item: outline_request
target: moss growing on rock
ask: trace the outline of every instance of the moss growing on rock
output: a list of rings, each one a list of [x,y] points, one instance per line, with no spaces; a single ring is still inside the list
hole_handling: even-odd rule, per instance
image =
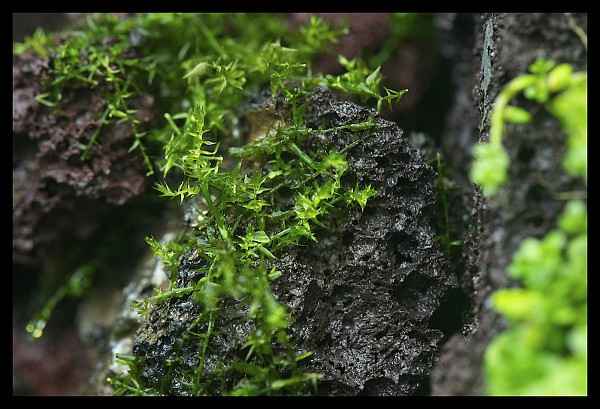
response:
[[[137,333],[134,348],[133,379],[117,381],[122,390],[135,389],[135,383],[156,393],[177,394],[254,394],[311,392],[305,385],[319,374],[322,379],[319,394],[413,394],[426,387],[427,375],[444,332],[435,326],[438,311],[449,290],[458,285],[434,236],[432,217],[435,207],[435,172],[412,150],[395,124],[376,118],[376,112],[340,99],[320,88],[304,101],[310,135],[301,145],[301,155],[288,154],[287,167],[301,169],[311,183],[288,174],[288,185],[269,191],[282,183],[272,176],[284,165],[271,156],[262,159],[262,166],[249,168],[262,175],[266,211],[242,207],[248,200],[223,214],[241,214],[234,230],[203,228],[192,230],[193,250],[187,250],[173,272],[171,289],[147,300],[147,321]],[[319,168],[325,163],[335,163],[345,171],[337,193],[322,188],[329,175],[316,175],[310,164]],[[330,212],[311,205],[318,197],[320,206],[332,199],[357,205],[332,209],[329,217],[315,214]],[[378,193],[361,208],[361,191],[356,186],[371,186]],[[290,247],[290,240],[301,233],[299,246]],[[214,207],[223,207],[223,201],[215,193]],[[345,152],[345,161],[330,152]],[[245,147],[251,152],[261,140]],[[372,118],[370,127],[352,125],[363,124]],[[313,234],[319,242],[310,244]],[[302,217],[313,216],[307,224]]]
[[[100,154],[99,149],[109,138],[113,126],[128,125],[132,151],[138,151],[161,194],[189,204],[195,209],[188,230],[177,240],[163,245],[148,237],[148,243],[169,270],[170,286],[137,303],[144,322],[136,336],[132,355],[118,358],[130,368],[127,374],[109,376],[116,394],[268,394],[309,393],[321,378],[319,393],[412,394],[425,392],[426,380],[445,330],[439,318],[449,291],[458,285],[434,236],[435,173],[409,145],[398,127],[379,118],[377,110],[400,99],[405,91],[382,90],[380,69],[370,70],[360,60],[339,59],[347,71],[339,75],[315,75],[310,68],[311,57],[343,32],[314,19],[296,33],[289,32],[277,15],[152,14],[123,19],[107,16],[90,20],[82,32],[55,38],[39,36],[14,49],[21,56],[33,51],[48,61],[48,73],[35,101],[55,113],[64,108],[68,92],[84,91],[99,97],[95,130],[83,134],[76,159],[84,163]],[[142,130],[143,111],[133,102],[152,94],[153,110],[163,113]],[[377,109],[363,107],[373,102]]]

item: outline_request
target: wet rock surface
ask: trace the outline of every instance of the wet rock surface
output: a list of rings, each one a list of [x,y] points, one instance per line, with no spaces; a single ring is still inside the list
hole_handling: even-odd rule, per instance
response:
[[[445,325],[449,315],[460,315],[464,311],[455,311],[445,303],[459,287],[456,277],[437,241],[433,221],[436,205],[435,172],[410,145],[400,129],[394,123],[376,118],[376,128],[359,134],[343,131],[317,135],[306,143],[305,149],[343,149],[360,137],[362,142],[349,149],[346,156],[350,167],[347,177],[350,183],[370,184],[378,190],[378,195],[369,202],[363,212],[356,208],[339,220],[331,230],[318,232],[319,243],[292,249],[275,263],[283,275],[272,284],[274,293],[292,312],[291,337],[299,352],[310,351],[315,352],[305,363],[307,370],[321,373],[324,377],[316,393],[328,395],[410,395],[427,393],[429,374],[441,344],[451,330]],[[157,304],[136,336],[133,353],[144,360],[143,373],[149,384],[158,385],[169,380],[169,363],[179,356],[179,363],[191,368],[198,363],[197,345],[185,342],[185,335],[200,310],[188,296]],[[206,369],[210,370],[234,358],[243,358],[242,345],[252,328],[236,301],[228,299],[215,326],[217,332],[209,346]],[[375,112],[339,98],[321,88],[308,99],[307,125],[315,128],[340,126],[365,120]],[[198,260],[190,254],[182,259],[179,275],[187,281]],[[174,393],[179,389],[175,383],[168,388]]]

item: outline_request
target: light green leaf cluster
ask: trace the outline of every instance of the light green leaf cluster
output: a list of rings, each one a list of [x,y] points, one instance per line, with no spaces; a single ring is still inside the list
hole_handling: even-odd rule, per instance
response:
[[[522,284],[522,288],[502,289],[491,296],[492,306],[509,321],[509,328],[491,343],[485,354],[485,370],[488,393],[496,395],[587,395],[587,210],[584,201],[572,200],[567,203],[555,229],[541,239],[527,238],[521,244],[508,268],[510,275]],[[498,97],[493,113],[490,143],[476,146],[471,179],[482,186],[485,196],[493,196],[506,180],[508,158],[501,144],[503,122],[526,123],[530,121],[528,113],[518,108],[508,106],[508,102],[521,91],[528,98],[545,104],[549,111],[559,119],[568,136],[564,167],[569,174],[587,179],[587,74],[573,73],[572,66],[565,64],[556,66],[552,61],[538,60],[529,68],[532,74],[519,77],[509,83]]]
[[[550,102],[549,109],[561,122],[568,135],[567,146],[567,151],[563,163],[563,165],[569,174],[576,176],[582,177],[587,181],[587,124],[588,120],[587,113],[587,75],[579,75],[577,76],[572,76],[568,86],[564,92],[556,97]],[[565,87],[565,80],[557,80],[558,83]]]
[[[340,55],[338,59],[341,65],[346,69],[346,73],[337,76],[331,75],[326,75],[319,80],[320,84],[333,89],[358,97],[364,104],[371,99],[377,100],[377,110],[380,111],[385,102],[391,107],[392,103],[399,101],[408,90],[404,90],[396,91],[385,88],[386,94],[382,95],[380,90],[382,81],[381,66],[378,66],[375,70],[371,71],[364,62],[358,59],[347,60],[344,56]]]
[[[486,353],[485,362],[488,392],[495,395],[585,395],[587,391],[587,215],[583,201],[573,201],[568,203],[559,221],[559,229],[553,231],[540,240],[530,238],[525,240],[517,251],[509,268],[509,274],[523,283],[523,288],[504,289],[493,294],[492,301],[494,308],[503,314],[509,322],[509,329],[493,341]]]
[[[322,50],[329,44],[336,43],[338,38],[348,33],[349,31],[347,27],[343,26],[339,28],[332,28],[322,20],[316,16],[312,16],[310,19],[308,24],[300,28],[299,32],[301,36],[300,40],[298,41],[297,50],[305,56],[303,57],[307,60],[314,55],[316,50]]]
[[[507,171],[509,163],[509,158],[507,153],[500,145],[490,143],[488,144],[480,144],[475,146],[473,152],[474,160],[471,172],[471,180],[481,186],[485,196],[493,196],[507,180]]]
[[[526,98],[545,105],[549,112],[558,118],[568,136],[566,154],[562,164],[569,174],[587,178],[587,73],[574,73],[572,65],[566,64],[556,65],[552,60],[538,59],[530,67],[530,73],[515,78],[502,89],[495,102],[491,119],[489,143],[476,145],[473,151],[473,162],[470,174],[471,180],[482,188],[484,195],[490,197],[496,194],[507,180],[509,158],[502,144],[502,139],[505,122],[517,124],[528,124],[532,119],[531,114],[521,108],[509,105],[510,101],[522,93]]]
[[[23,43],[14,43],[13,48],[13,52],[15,55],[19,55],[31,49],[34,52],[44,58],[48,57],[48,53],[47,49],[51,41],[50,37],[41,29],[39,28],[35,30],[32,36],[26,38]]]

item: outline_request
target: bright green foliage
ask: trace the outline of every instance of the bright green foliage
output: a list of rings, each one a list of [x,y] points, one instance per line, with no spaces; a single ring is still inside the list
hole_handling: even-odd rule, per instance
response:
[[[367,201],[372,197],[376,195],[376,190],[369,186],[361,190],[358,186],[352,190],[348,194],[348,198],[350,203],[355,202],[360,205],[363,210],[366,205]]]
[[[17,54],[21,54],[26,51],[30,49],[42,57],[47,58],[48,54],[47,48],[50,43],[50,38],[42,29],[38,28],[31,37],[27,38],[24,43],[14,43],[13,48],[13,53]]]
[[[531,122],[531,115],[525,110],[521,108],[513,106],[507,106],[504,111],[504,119],[508,122],[518,124],[523,124]]]
[[[301,40],[297,42],[296,48],[298,52],[302,53],[305,57],[309,57],[315,55],[317,51],[325,49],[330,44],[336,42],[339,37],[348,33],[347,27],[343,27],[335,29],[331,27],[318,17],[312,16],[308,25],[301,27],[299,31],[301,36]]]
[[[341,181],[348,168],[345,153],[322,149],[315,152],[304,150],[305,143],[315,136],[343,130],[358,134],[355,143],[360,143],[361,133],[375,126],[373,119],[329,129],[310,129],[304,121],[303,99],[317,86],[325,86],[381,108],[398,100],[406,91],[381,90],[380,67],[370,71],[362,61],[339,58],[347,72],[337,76],[312,74],[309,60],[347,31],[343,28],[332,28],[316,17],[296,33],[288,32],[283,20],[274,15],[154,13],[123,19],[107,16],[90,19],[86,27],[58,42],[39,33],[14,49],[18,54],[30,48],[42,56],[52,55],[48,84],[38,101],[58,108],[64,88],[96,89],[108,101],[101,122],[126,121],[137,127],[131,101],[144,91],[153,94],[162,113],[160,126],[144,134],[137,131],[134,147],[144,149],[141,139],[161,148],[165,155],[148,164],[151,171],[156,165],[168,181],[157,182],[156,188],[164,197],[193,201],[201,210],[192,232],[166,244],[148,237],[147,242],[171,274],[171,287],[137,303],[139,312],[147,315],[152,305],[187,295],[203,307],[193,326],[204,325],[205,333],[194,333],[199,343],[200,363],[192,373],[177,373],[191,395],[212,394],[219,377],[213,372],[210,379],[204,366],[212,335],[219,330],[215,322],[225,299],[234,299],[247,306],[247,316],[256,325],[246,342],[249,353],[245,360],[221,369],[223,377],[239,379],[237,386],[226,393],[234,395],[300,393],[319,379],[317,374],[304,373],[297,363],[310,354],[295,355],[286,331],[293,319],[272,293],[270,283],[282,274],[273,267],[273,262],[291,246],[318,240],[318,231],[332,227],[343,213],[343,206],[364,206],[377,192],[370,186],[346,185]],[[239,125],[245,103],[267,89],[284,109],[270,110],[261,121],[267,132],[249,137]],[[137,357],[120,357],[130,368],[128,375],[109,378],[116,393],[145,395],[169,393],[146,387],[141,380]],[[181,255],[193,250],[204,262],[203,277],[186,287],[177,287],[176,277]],[[88,143],[93,144],[101,130]],[[180,179],[174,189],[173,180]]]
[[[567,152],[563,162],[563,165],[569,174],[576,176],[584,177],[587,181],[587,75],[580,75],[572,79],[571,84],[563,93],[559,95],[550,102],[549,109],[561,122],[568,135],[567,146]],[[562,85],[562,81],[557,83]]]
[[[149,13],[126,19],[104,14],[88,19],[86,25],[75,31],[56,37],[47,36],[40,30],[21,44],[15,44],[13,52],[19,54],[31,50],[43,57],[50,57],[50,74],[38,101],[52,107],[57,107],[67,89],[84,88],[94,90],[106,99],[106,107],[100,120],[103,125],[113,122],[127,122],[133,126],[135,139],[131,150],[140,149],[151,175],[153,168],[143,141],[157,141],[159,145],[168,144],[171,134],[168,128],[146,133],[141,131],[132,100],[145,91],[158,98],[159,109],[176,113],[166,119],[173,129],[193,103],[203,108],[208,127],[225,133],[225,128],[231,128],[237,119],[237,109],[248,96],[268,83],[273,93],[282,92],[289,98],[297,97],[313,86],[338,84],[337,89],[365,98],[377,99],[378,106],[398,100],[404,92],[386,90],[386,96],[379,95],[381,76],[378,69],[370,74],[359,61],[348,62],[348,73],[338,77],[311,76],[308,64],[310,57],[335,42],[337,37],[345,33],[345,29],[333,29],[317,18],[312,18],[309,24],[297,33],[288,33],[284,20],[268,14],[221,14]],[[102,131],[102,126],[90,139],[81,159],[89,159],[89,146],[95,143]],[[288,84],[290,78],[295,78],[297,85]],[[163,171],[173,165],[169,163],[162,166]]]
[[[559,221],[559,225],[562,230],[570,234],[574,234],[585,229],[587,225],[587,210],[585,205],[582,201],[578,200],[574,200],[567,203],[564,215]]]
[[[493,306],[506,317],[510,324],[510,329],[496,338],[487,351],[485,364],[489,393],[496,395],[585,395],[587,391],[587,226],[585,206],[582,202],[569,202],[559,222],[560,229],[551,232],[541,240],[529,238],[522,243],[509,268],[511,276],[522,281],[524,287],[520,289],[504,289],[493,294],[492,299]]]
[[[502,144],[504,121],[517,124],[525,124],[531,122],[531,115],[523,109],[508,105],[520,92],[527,98],[545,105],[548,110],[559,119],[568,136],[567,146],[568,150],[563,163],[568,173],[587,178],[587,73],[573,73],[573,67],[567,64],[556,65],[552,60],[538,59],[530,67],[531,74],[523,75],[514,79],[505,86],[496,99],[491,119],[489,143],[475,146],[473,154],[474,158],[470,176],[472,181],[480,186],[486,196],[490,197],[496,194],[506,181],[509,162],[509,158]]]
[[[185,237],[181,237],[177,240],[170,241],[164,244],[160,243],[152,237],[146,237],[146,242],[150,247],[155,255],[159,257],[168,272],[173,276],[175,275],[179,266],[179,259],[186,249],[186,243]]]
[[[496,193],[499,187],[503,185],[507,179],[507,174],[506,170],[509,164],[509,158],[505,150],[500,145],[490,143],[488,144],[480,144],[475,146],[473,151],[474,161],[471,173],[471,179],[476,183],[479,181],[486,196],[490,196]]]
[[[348,94],[358,96],[364,103],[371,99],[377,100],[377,110],[380,111],[384,103],[391,105],[394,101],[398,101],[408,90],[395,91],[385,88],[386,96],[380,95],[380,84],[382,80],[380,72],[380,66],[371,72],[363,62],[359,60],[348,60],[340,54],[339,59],[340,64],[348,71],[345,74],[338,76],[327,75],[320,80],[321,84],[330,88],[341,91]]]
[[[508,269],[511,276],[521,282],[524,287],[499,290],[491,297],[494,308],[503,314],[509,322],[509,329],[494,340],[486,352],[485,365],[488,392],[495,395],[587,395],[587,210],[584,201],[568,201],[556,228],[541,239],[527,238],[521,244]],[[507,102],[523,89],[526,97],[544,104],[561,122],[568,135],[566,156],[563,165],[568,173],[587,179],[587,74],[573,74],[571,66],[563,64],[556,66],[552,61],[538,60],[530,68],[533,75],[522,76],[512,81],[499,96],[493,113],[490,143],[477,146],[475,152],[476,159],[472,171],[472,180],[481,184],[486,195],[493,195],[506,179],[506,173],[501,177],[492,174],[493,163],[507,167],[508,159],[501,145],[501,127],[504,120],[520,123],[529,122],[529,118],[521,111],[507,111]],[[554,92],[561,93],[551,99]]]

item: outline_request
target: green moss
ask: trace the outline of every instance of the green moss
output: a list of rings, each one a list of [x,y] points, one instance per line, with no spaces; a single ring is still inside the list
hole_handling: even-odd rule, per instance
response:
[[[228,368],[242,378],[231,394],[262,394],[300,391],[305,383],[315,381],[318,375],[301,373],[286,333],[291,320],[287,312],[271,293],[270,282],[281,274],[271,266],[271,261],[283,254],[290,247],[316,238],[315,227],[326,228],[328,216],[335,207],[358,205],[362,207],[375,192],[370,186],[345,188],[341,182],[348,165],[342,152],[308,152],[299,148],[314,135],[328,131],[307,128],[304,124],[286,124],[266,136],[234,150],[233,157],[241,160],[226,170],[216,148],[206,149],[205,145],[214,146],[217,142],[204,137],[211,132],[203,127],[206,123],[205,112],[201,108],[191,110],[181,131],[180,138],[190,138],[184,156],[174,155],[167,145],[167,158],[174,158],[166,172],[175,167],[182,171],[184,178],[177,190],[172,190],[165,182],[157,187],[166,197],[199,199],[199,207],[207,210],[194,230],[195,243],[192,247],[199,251],[205,263],[200,270],[203,277],[188,287],[178,287],[173,279],[171,288],[145,300],[141,310],[150,311],[151,305],[176,297],[191,295],[203,308],[199,323],[208,325],[201,350],[206,350],[222,301],[229,298],[248,306],[248,316],[256,327],[245,342],[249,352],[244,363]],[[182,374],[194,394],[205,394],[214,390],[204,372],[204,353],[195,374]],[[162,246],[152,242],[158,256],[162,256],[166,265],[173,265],[174,259],[170,244]],[[293,192],[292,200],[284,200],[280,193],[283,187]],[[367,122],[355,125],[355,129],[362,130],[371,124]],[[283,367],[288,375],[282,378]],[[168,389],[156,392],[168,393]]]
[[[282,18],[267,14],[143,14],[126,20],[104,15],[88,20],[86,27],[58,39],[39,34],[14,48],[17,54],[31,49],[44,57],[50,55],[50,73],[39,101],[57,109],[65,89],[83,88],[98,91],[107,101],[101,122],[126,121],[133,125],[136,138],[132,149],[142,149],[150,173],[157,167],[165,179],[155,185],[163,197],[195,201],[202,211],[193,230],[175,241],[163,245],[148,237],[147,242],[171,273],[171,287],[137,303],[140,313],[147,315],[155,307],[170,299],[190,295],[201,308],[194,324],[207,330],[193,338],[199,345],[199,364],[192,372],[170,367],[168,376],[177,376],[187,393],[197,395],[216,393],[225,388],[205,370],[205,353],[213,334],[222,302],[233,299],[248,307],[247,314],[255,328],[246,340],[247,358],[222,370],[239,380],[234,388],[223,393],[234,395],[300,393],[319,379],[318,374],[304,373],[298,364],[307,354],[296,356],[287,334],[291,317],[271,292],[271,284],[280,274],[271,263],[291,247],[318,240],[318,229],[326,229],[333,212],[353,205],[363,208],[376,190],[342,179],[348,167],[344,152],[306,148],[315,137],[340,129],[312,129],[304,122],[305,98],[316,86],[328,87],[380,108],[399,100],[405,91],[384,90],[382,95],[380,68],[370,71],[362,61],[339,58],[347,72],[337,76],[312,74],[309,61],[319,51],[335,42],[346,30],[331,28],[316,17],[297,32],[289,32]],[[146,385],[141,374],[139,357],[120,357],[131,368],[126,376],[112,376],[109,380],[117,394],[169,394],[169,381],[158,386]],[[254,137],[238,124],[244,115],[243,106],[266,89],[276,108],[258,120],[266,131]],[[140,132],[131,101],[143,92],[155,95],[164,120],[152,130]],[[194,249],[203,261],[200,280],[179,288],[176,275],[182,254]],[[374,126],[372,118],[342,127],[356,133]],[[145,144],[162,149],[164,156],[146,155]],[[101,129],[89,140],[88,147],[101,137]]]

